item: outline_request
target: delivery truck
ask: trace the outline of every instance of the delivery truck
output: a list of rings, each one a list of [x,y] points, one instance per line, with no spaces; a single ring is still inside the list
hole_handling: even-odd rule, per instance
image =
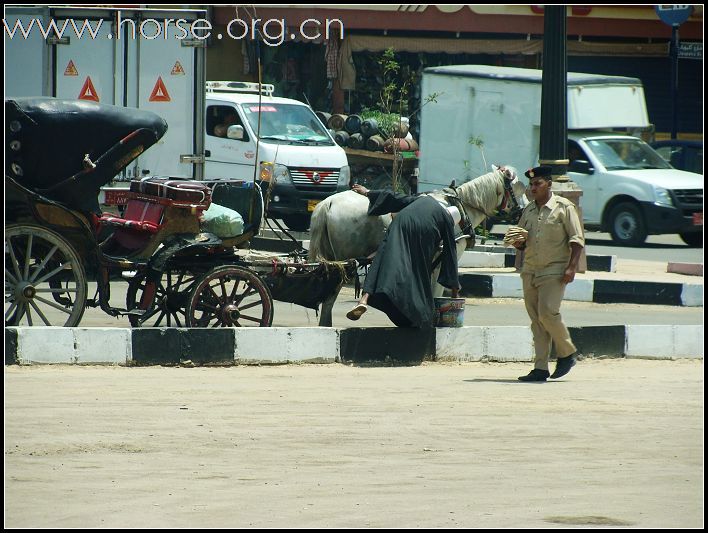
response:
[[[580,201],[585,227],[610,232],[616,242],[627,245],[640,245],[649,234],[677,233],[690,245],[702,244],[702,217],[703,179],[701,175],[677,170],[667,164],[642,140],[626,133],[639,132],[650,128],[641,80],[634,78],[568,72],[567,89],[569,152],[580,153],[574,158],[568,174],[584,190]],[[459,184],[489,171],[492,164],[513,165],[520,173],[538,164],[539,156],[542,77],[542,70],[477,65],[426,68],[423,73],[421,95],[435,95],[435,99],[421,109],[419,192],[447,187],[453,180]],[[625,155],[625,151],[640,156],[636,161]]]
[[[106,206],[124,203],[129,181],[149,175],[212,181],[222,179],[267,180],[269,195],[268,214],[273,218],[282,218],[291,229],[306,230],[314,205],[329,195],[349,187],[349,169],[346,156],[307,104],[298,101],[275,97],[272,86],[236,81],[206,82],[207,35],[209,24],[207,11],[198,9],[170,9],[7,6],[5,14],[5,97],[42,96],[92,101],[153,111],[166,120],[170,128],[157,145],[138,157],[103,190],[102,199]],[[217,125],[223,126],[220,136],[214,132]],[[223,122],[231,114],[232,125]]]

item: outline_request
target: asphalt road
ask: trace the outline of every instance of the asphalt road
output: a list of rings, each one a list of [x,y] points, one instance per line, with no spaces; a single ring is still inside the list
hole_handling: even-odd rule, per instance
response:
[[[703,324],[703,308],[630,304],[600,304],[585,302],[565,301],[561,310],[566,324],[571,327],[632,324],[643,325],[684,325]],[[620,259],[640,259],[661,262],[703,262],[703,249],[689,248],[675,235],[651,236],[645,246],[640,248],[615,247],[607,233],[587,232],[588,254],[615,255]],[[529,321],[522,299],[494,298],[468,298],[466,302],[465,326],[520,325],[528,325]],[[383,313],[371,308],[357,323],[346,319],[345,314],[355,303],[353,287],[344,287],[333,309],[333,327],[392,327],[393,325]],[[317,326],[319,318],[314,310],[282,302],[275,302],[275,309],[273,326],[292,327]],[[81,327],[130,327],[128,318],[112,318],[98,309],[87,309],[81,322]],[[114,306],[124,307],[127,284],[117,280],[111,284],[112,297],[111,302]],[[90,284],[88,293],[91,298],[95,293],[95,284]],[[308,239],[308,234],[294,234],[296,238]],[[496,226],[498,232],[503,226]]]
[[[561,311],[567,326],[575,327],[601,325],[686,325],[703,324],[703,308],[630,304],[602,304],[587,302],[564,301]],[[466,298],[464,325],[469,326],[528,326],[529,320],[522,299],[502,298]],[[372,308],[356,322],[348,320],[345,315],[356,303],[353,287],[344,287],[341,291],[333,310],[333,327],[394,327],[385,314]],[[314,310],[293,304],[276,301],[273,326],[286,327],[306,327],[317,326],[319,318]],[[79,327],[107,327],[130,328],[128,318],[112,318],[98,309],[87,308]],[[112,305],[124,306],[127,283],[112,282]],[[93,294],[93,286],[88,293]]]
[[[684,243],[677,234],[659,235],[650,235],[641,246],[631,247],[621,246],[614,243],[609,233],[586,231],[586,253],[596,255],[614,255],[621,259],[641,260],[663,262],[703,263],[703,248],[693,248]],[[492,227],[491,238],[486,240],[486,244],[501,244],[501,238],[508,227],[507,225],[496,225]],[[308,232],[291,232],[294,238],[307,241],[310,237]],[[476,242],[480,243],[482,239],[478,237]]]

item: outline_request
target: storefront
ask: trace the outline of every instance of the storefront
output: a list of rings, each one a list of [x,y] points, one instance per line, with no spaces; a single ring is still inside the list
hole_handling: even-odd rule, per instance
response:
[[[260,19],[261,24],[270,24],[268,35],[283,39],[277,46],[260,45],[263,81],[276,84],[276,94],[311,102],[313,109],[333,112],[355,113],[378,105],[383,82],[381,60],[384,50],[393,49],[399,66],[398,83],[413,79],[406,103],[407,114],[414,114],[421,104],[418,81],[424,67],[463,64],[483,64],[532,68],[542,68],[543,26],[542,6],[424,5],[385,5],[381,6],[361,6],[296,8],[256,6],[248,12],[219,7],[212,8],[214,24],[225,28],[236,14],[246,20]],[[568,6],[568,71],[638,77],[643,81],[650,119],[658,132],[670,131],[670,66],[667,48],[672,29],[660,21],[652,6]],[[702,60],[679,59],[679,130],[683,136],[702,136],[703,96]],[[257,80],[255,67],[256,45],[245,39],[217,42],[208,49],[208,79],[234,78]],[[680,39],[702,43],[702,8],[699,4],[689,20],[680,27]],[[332,29],[329,40],[324,32]]]

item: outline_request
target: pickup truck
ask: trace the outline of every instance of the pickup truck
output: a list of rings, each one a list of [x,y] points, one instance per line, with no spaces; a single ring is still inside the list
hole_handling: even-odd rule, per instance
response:
[[[573,132],[569,134],[568,151],[570,163],[568,170],[569,177],[579,185],[583,192],[580,202],[585,228],[609,231],[614,241],[619,244],[632,246],[642,244],[650,234],[666,234],[677,233],[689,246],[703,246],[703,175],[674,169],[655,150],[638,138],[624,135]]]

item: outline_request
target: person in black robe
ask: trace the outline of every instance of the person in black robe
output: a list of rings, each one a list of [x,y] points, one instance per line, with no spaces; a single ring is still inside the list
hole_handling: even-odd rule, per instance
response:
[[[431,282],[434,257],[442,241],[441,269],[437,282],[452,290],[452,296],[457,297],[459,289],[458,268],[454,228],[454,224],[459,221],[459,210],[455,215],[456,207],[449,210],[430,196],[407,196],[387,190],[369,190],[358,184],[351,187],[354,191],[370,198],[369,215],[396,213],[376,254],[365,280],[362,297],[357,305],[346,316],[352,320],[358,320],[369,305],[384,312],[397,327],[432,327],[434,310]]]

